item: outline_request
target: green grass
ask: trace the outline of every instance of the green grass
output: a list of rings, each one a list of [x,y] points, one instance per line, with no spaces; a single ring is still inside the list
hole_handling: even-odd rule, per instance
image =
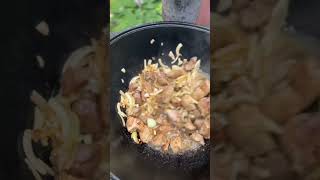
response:
[[[137,6],[134,0],[111,0],[111,8],[110,15],[111,25],[110,23],[111,32],[119,32],[134,26],[152,22],[155,22],[162,21],[162,5],[161,0],[144,0],[144,2],[141,7]]]

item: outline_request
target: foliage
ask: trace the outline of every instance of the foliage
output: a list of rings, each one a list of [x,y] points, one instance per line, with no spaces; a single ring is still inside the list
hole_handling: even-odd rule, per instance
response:
[[[110,18],[111,22],[110,26],[111,28],[111,32],[119,32],[134,26],[152,22],[157,22],[162,20],[162,5],[161,0],[144,0],[141,6],[137,5],[134,0],[111,0],[111,7]]]

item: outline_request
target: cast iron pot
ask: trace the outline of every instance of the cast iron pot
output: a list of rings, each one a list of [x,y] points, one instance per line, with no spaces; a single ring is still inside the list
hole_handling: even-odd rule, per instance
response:
[[[180,43],[184,44],[181,50],[183,57],[188,59],[195,56],[201,59],[201,69],[205,72],[209,74],[210,70],[210,31],[206,28],[184,23],[172,22],[161,22],[163,23],[149,24],[134,28],[121,33],[112,38],[110,44],[111,78],[111,129],[112,135],[110,144],[111,148],[111,171],[121,179],[197,179],[205,175],[208,180],[209,178],[210,141],[206,141],[206,144],[198,150],[180,155],[170,155],[151,149],[148,145],[144,144],[140,145],[133,143],[125,127],[123,127],[119,116],[116,111],[116,105],[120,98],[119,91],[121,90],[126,91],[130,80],[142,71],[144,64],[144,59],[161,58],[165,64],[169,65],[171,61],[167,54],[171,51],[175,52],[176,46]],[[126,69],[126,73],[121,72],[122,67]],[[153,44],[149,43],[152,39],[156,40]],[[120,82],[123,78],[124,83]]]

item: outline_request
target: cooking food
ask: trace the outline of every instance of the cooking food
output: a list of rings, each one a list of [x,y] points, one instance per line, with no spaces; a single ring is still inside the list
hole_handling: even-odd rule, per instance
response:
[[[142,143],[146,143],[151,147],[165,153],[181,154],[190,151],[195,150],[205,144],[205,140],[210,138],[210,81],[205,73],[201,71],[200,66],[201,61],[194,57],[189,60],[185,59],[181,59],[182,55],[180,51],[182,44],[178,44],[175,55],[172,51],[168,54],[172,59],[172,68],[164,64],[160,58],[157,64],[151,60],[145,61],[144,68],[141,73],[131,79],[129,84],[129,88],[126,92],[120,91],[121,97],[120,101],[117,105],[119,116],[121,117],[123,124],[131,134],[133,141],[138,144]],[[126,110],[123,113],[122,109]]]
[[[318,55],[314,54],[306,44],[301,42],[294,32],[288,31],[284,27],[288,9],[289,0],[235,0],[231,1],[220,1],[219,12],[212,15],[216,34],[212,40],[213,47],[212,58],[212,67],[215,91],[212,95],[215,103],[213,107],[215,147],[212,154],[214,158],[213,179],[225,180],[248,179],[288,180],[295,179],[316,180],[320,178],[319,163],[319,141],[314,139],[319,139],[320,118],[319,114],[320,78],[320,63]]]
[[[106,135],[107,124],[106,117],[106,84],[105,75],[106,70],[105,61],[105,39],[98,41],[92,40],[92,45],[83,47],[73,52],[65,64],[62,73],[60,92],[47,100],[36,91],[32,92],[31,99],[35,106],[34,128],[25,130],[23,138],[23,146],[26,156],[25,161],[37,180],[40,180],[42,176],[47,175],[53,176],[55,180],[100,180],[108,178]],[[50,163],[46,163],[35,155],[33,148],[35,143],[51,148],[50,159]]]

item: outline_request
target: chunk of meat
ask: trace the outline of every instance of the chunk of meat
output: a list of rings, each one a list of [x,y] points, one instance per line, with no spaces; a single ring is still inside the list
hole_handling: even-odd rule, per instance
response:
[[[150,143],[155,146],[158,147],[160,147],[166,144],[167,143],[167,139],[164,133],[158,133],[152,140]]]
[[[165,111],[168,117],[171,121],[178,122],[182,120],[181,115],[177,110],[166,109],[168,110]]]
[[[301,62],[296,63],[289,71],[289,79],[291,80],[290,84],[296,92],[302,96],[308,103],[306,104],[312,103],[320,94],[320,63],[316,60],[318,59],[308,59],[307,61]]]
[[[85,96],[81,97],[73,103],[71,107],[73,112],[74,112],[78,115],[80,122],[80,127],[81,133],[90,134],[101,133],[99,132],[103,131],[102,125],[103,123],[100,117],[99,116],[99,109],[97,103],[97,97],[94,95],[83,95]]]
[[[272,119],[276,120],[281,123],[285,122],[289,119],[293,117],[298,113],[300,112],[308,106],[309,106],[311,102],[305,101],[305,99],[291,87],[289,86],[280,89],[269,96],[263,99],[261,105],[260,104],[260,109],[264,114]]]
[[[308,114],[301,114],[297,116],[292,119],[286,124],[283,137],[283,141],[284,147],[287,151],[294,162],[295,165],[298,165],[298,170],[302,171],[313,167],[319,162],[320,158],[320,144],[319,140],[320,136],[320,113],[310,113]]]
[[[154,134],[153,135],[153,130],[147,126],[146,125],[142,126],[142,127],[139,132],[139,134],[141,141],[145,143],[149,143],[153,138]]]
[[[204,121],[203,122],[199,130],[199,133],[205,137],[207,139],[211,138],[210,137],[210,121],[206,120]]]
[[[189,60],[191,61],[189,61],[185,64],[183,65],[185,66],[183,66],[186,71],[190,71],[194,68],[196,63],[197,63],[197,57],[193,57]]]
[[[67,67],[65,71],[62,76],[61,84],[62,94],[63,96],[67,96],[73,93],[76,93],[83,87],[88,83],[90,73],[89,68],[85,67],[76,67],[78,68]]]
[[[196,109],[195,101],[196,102],[190,95],[184,95],[181,100],[181,103],[184,108],[188,110],[192,110]]]
[[[169,150],[170,142],[168,141],[162,146],[162,150],[166,152],[167,151]]]
[[[178,69],[173,69],[167,72],[165,72],[168,77],[174,79],[175,79],[185,74],[185,71],[181,68],[176,68]]]
[[[203,145],[205,144],[204,139],[202,135],[196,132],[194,134],[193,132],[191,136],[190,136],[194,141],[198,142]]]
[[[139,129],[142,129],[143,127],[143,122],[137,118],[131,117],[132,116],[128,117],[126,124],[127,128],[128,131],[131,132],[135,131]]]
[[[166,86],[159,96],[157,97],[159,97],[158,101],[161,103],[169,103],[172,97],[172,95],[174,92],[174,86],[170,85],[168,86]]]
[[[210,82],[209,80],[205,80],[203,81],[202,81],[200,85],[196,88],[192,94],[192,96],[195,100],[199,100],[204,97],[208,95],[210,92]]]
[[[210,97],[206,97],[201,99],[200,100],[198,103],[199,110],[200,110],[202,115],[205,116],[209,114],[210,112]]]
[[[288,73],[288,78],[290,82],[287,86],[284,86],[276,91],[270,96],[265,98],[262,103],[260,108],[267,116],[280,122],[285,122],[312,104],[315,100],[320,94],[320,64],[314,59],[309,59],[302,62],[297,63],[291,67]]]
[[[132,92],[138,89],[139,85],[138,83],[130,83],[129,86],[129,91]]]
[[[138,118],[145,123],[147,123],[147,119],[149,118],[149,115],[141,113]]]
[[[160,114],[158,118],[155,119],[157,123],[157,124],[161,124],[162,125],[168,123],[167,118],[168,117],[164,114]]]
[[[195,130],[196,128],[196,127],[191,121],[187,121],[184,125],[185,128],[189,130]]]
[[[176,97],[172,97],[170,102],[175,106],[176,106],[176,107],[181,105],[181,100],[182,102],[181,98]]]
[[[276,148],[276,145],[273,138],[272,139],[271,133],[266,127],[264,122],[272,121],[266,117],[260,112],[258,108],[252,105],[242,105],[228,114],[228,120],[229,124],[226,130],[233,143],[239,147],[250,156],[254,156],[263,154],[272,150]]]
[[[157,80],[158,84],[164,86],[164,85],[168,85],[169,83],[168,78],[165,73],[161,72],[159,73],[157,73]]]
[[[142,97],[146,97],[145,93],[146,94],[147,92],[149,94],[153,92],[154,90],[154,88],[152,84],[148,82],[144,82],[142,86],[142,93],[140,93],[144,96]]]
[[[135,100],[135,103],[141,105],[143,101],[142,102],[141,92],[140,91],[136,91],[132,94]]]
[[[203,119],[197,119],[194,121],[194,125],[196,125],[196,127],[200,129],[205,120]]]
[[[197,109],[193,110],[189,112],[189,117],[192,119],[197,119],[201,117],[201,112]]]
[[[163,132],[168,132],[174,129],[173,128],[171,125],[167,124],[165,125],[163,125],[159,127],[159,130]]]
[[[76,177],[84,178],[87,177],[92,177],[94,173],[98,167],[100,163],[102,154],[101,150],[98,144],[92,144],[88,145],[84,144],[80,144],[77,146],[77,150],[75,154],[75,158],[73,163],[72,163],[71,167],[68,171],[68,173]]]
[[[172,139],[170,142],[170,147],[173,153],[178,153],[182,150],[183,146],[182,139],[180,136],[177,136],[173,138]]]
[[[148,71],[144,71],[143,74],[143,78],[147,81],[152,82],[156,81],[157,77],[156,78],[156,73]]]

